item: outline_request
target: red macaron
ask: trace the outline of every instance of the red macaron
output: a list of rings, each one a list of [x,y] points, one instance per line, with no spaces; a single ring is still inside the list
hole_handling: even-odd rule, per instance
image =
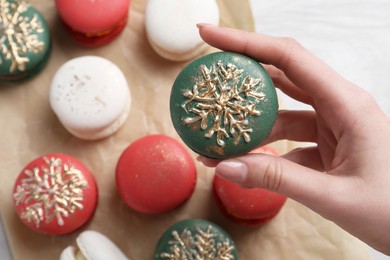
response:
[[[196,183],[197,174],[194,162],[190,154],[183,145],[176,140],[166,135],[149,135],[139,139],[134,142],[123,152],[118,161],[116,169],[116,183],[118,191],[121,197],[126,204],[133,209],[139,212],[149,214],[154,214],[165,213],[178,207],[188,200],[193,193]]]
[[[92,216],[96,208],[98,196],[97,186],[94,177],[82,162],[68,155],[57,153],[42,156],[30,162],[20,173],[15,183],[13,191],[13,200],[17,214],[24,224],[36,232],[49,235],[62,235],[70,233],[76,230],[85,224]]]
[[[244,188],[239,185],[223,179],[216,175],[215,175],[213,183],[214,196],[219,209],[230,219],[239,224],[249,226],[253,226],[265,224],[276,216],[283,206],[287,198],[283,195],[260,188]],[[264,146],[251,152],[254,153],[264,153],[274,155],[278,155],[278,153],[272,148],[268,146]]]
[[[59,15],[65,26],[65,27],[76,41],[80,44],[89,47],[96,47],[106,44],[111,41],[120,34],[127,24],[130,0],[60,0],[56,0],[56,5]]]

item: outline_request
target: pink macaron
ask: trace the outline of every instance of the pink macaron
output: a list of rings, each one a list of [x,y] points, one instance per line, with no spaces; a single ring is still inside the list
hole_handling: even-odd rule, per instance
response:
[[[94,47],[106,44],[111,41],[120,34],[127,24],[130,0],[56,0],[56,6],[60,17],[64,23],[66,28],[75,40],[80,44],[89,47]]]

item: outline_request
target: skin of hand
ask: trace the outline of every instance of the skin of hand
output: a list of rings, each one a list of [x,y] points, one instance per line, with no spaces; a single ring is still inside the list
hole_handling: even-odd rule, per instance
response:
[[[256,187],[265,188],[285,195],[305,205],[338,225],[345,230],[381,252],[390,255],[390,121],[369,93],[343,78],[322,61],[313,55],[295,40],[290,38],[269,36],[206,24],[198,24],[200,34],[205,42],[219,49],[245,54],[261,62],[269,73],[277,88],[291,97],[313,107],[314,111],[303,111],[281,110],[269,137],[262,145],[279,140],[288,140],[315,143],[312,147],[295,149],[280,157],[263,154],[251,154],[221,161],[198,157],[205,166],[216,167],[215,171],[220,177],[237,183],[245,187]]]

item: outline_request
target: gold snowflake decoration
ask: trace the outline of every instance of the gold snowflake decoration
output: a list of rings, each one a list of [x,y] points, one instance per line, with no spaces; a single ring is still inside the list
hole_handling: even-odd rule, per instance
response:
[[[173,240],[169,241],[170,247],[169,252],[164,252],[160,254],[161,258],[172,260],[233,260],[234,256],[232,252],[234,250],[234,246],[230,245],[229,239],[222,243],[215,241],[216,234],[212,233],[212,226],[208,226],[207,230],[204,231],[199,228],[196,229],[196,233],[194,235],[189,229],[185,229],[179,234],[176,230],[172,232]]]
[[[37,228],[44,219],[46,223],[50,223],[55,219],[60,226],[64,225],[63,217],[68,217],[73,214],[76,210],[83,210],[83,189],[87,186],[87,182],[84,178],[80,170],[66,164],[63,164],[60,158],[44,158],[46,165],[40,168],[35,167],[31,170],[27,169],[24,173],[25,177],[17,187],[13,197],[17,205],[23,203],[28,205],[25,210],[21,215],[21,219],[25,219],[29,222],[34,222]]]
[[[30,5],[22,1],[16,1],[0,0],[0,55],[0,64],[3,64],[2,55],[5,60],[11,60],[11,65],[9,71],[11,73],[18,69],[18,70],[23,71],[25,70],[25,65],[30,61],[28,57],[23,57],[23,55],[29,52],[38,53],[44,48],[44,43],[38,39],[37,33],[43,33],[44,31],[36,13],[32,18],[23,15],[28,9]]]
[[[234,64],[229,63],[225,66],[220,60],[209,68],[205,65],[200,65],[200,75],[194,79],[195,84],[191,90],[187,89],[183,91],[183,95],[188,99],[180,106],[188,113],[196,116],[189,116],[182,119],[183,124],[190,126],[200,121],[200,126],[202,130],[206,130],[209,125],[209,117],[212,121],[212,125],[204,135],[207,138],[212,138],[216,133],[216,142],[221,147],[225,146],[224,138],[234,137],[234,144],[237,145],[243,138],[246,142],[250,142],[250,134],[254,131],[249,126],[249,122],[248,118],[252,116],[260,116],[261,112],[256,109],[256,105],[261,101],[265,99],[265,94],[260,90],[263,86],[262,78],[254,78],[247,76],[242,80],[244,70],[236,68]]]

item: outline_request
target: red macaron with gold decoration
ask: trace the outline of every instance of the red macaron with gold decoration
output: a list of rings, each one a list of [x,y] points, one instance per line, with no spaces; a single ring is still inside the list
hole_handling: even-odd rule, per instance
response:
[[[159,134],[160,135],[147,135],[137,140],[124,150],[118,161],[116,169],[116,184],[120,196],[127,205],[136,211],[147,214],[154,214],[165,213],[178,207],[188,200],[193,193],[196,183],[197,174],[194,162],[190,154],[183,145],[173,138],[168,136]]]
[[[55,153],[39,157],[29,163],[21,172],[16,180],[13,191],[13,200],[17,214],[24,224],[36,232],[48,235],[62,235],[70,233],[76,230],[82,226],[92,217],[97,205],[98,195],[97,185],[93,176],[84,164],[75,158],[65,154]]]
[[[216,175],[215,175],[213,183],[214,196],[218,206],[222,213],[224,213],[228,218],[241,225],[250,226],[262,225],[268,222],[276,216],[284,205],[287,198],[283,195],[260,188],[244,188],[239,185],[223,179]],[[264,146],[253,150],[252,153],[263,153],[277,156],[279,154],[272,147]]]
[[[75,41],[84,46],[91,47],[97,47],[108,43],[118,36],[124,29],[127,23],[130,0],[60,0],[56,0],[56,5],[58,13],[66,28]]]

